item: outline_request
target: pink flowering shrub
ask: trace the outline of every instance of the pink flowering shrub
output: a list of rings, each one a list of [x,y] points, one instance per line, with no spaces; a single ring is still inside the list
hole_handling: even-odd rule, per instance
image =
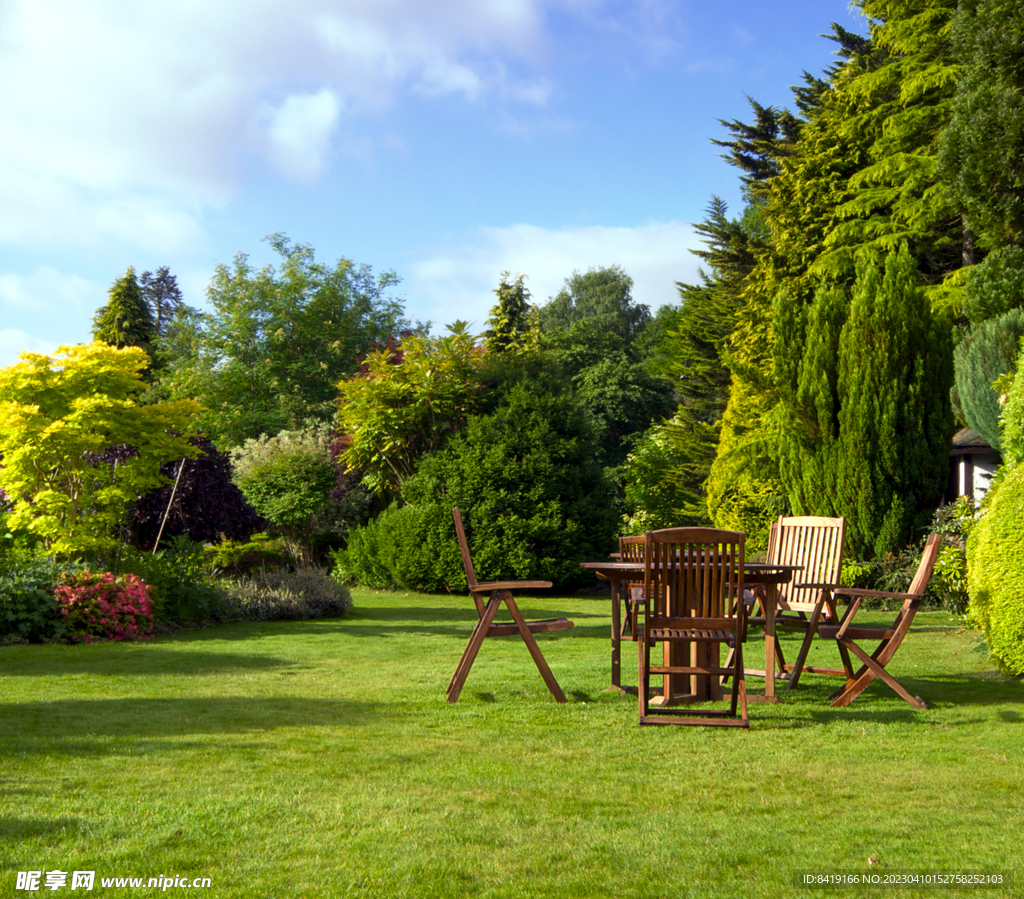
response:
[[[153,610],[149,586],[132,573],[117,576],[105,571],[84,571],[65,575],[61,584],[54,589],[58,607],[63,617],[65,638],[72,642],[90,643],[98,639],[121,640],[128,639],[135,640],[152,635]]]

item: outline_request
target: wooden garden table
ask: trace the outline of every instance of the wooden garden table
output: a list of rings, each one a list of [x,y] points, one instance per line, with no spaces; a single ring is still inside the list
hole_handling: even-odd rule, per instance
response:
[[[776,701],[775,688],[775,620],[778,585],[787,583],[796,571],[802,570],[802,566],[744,562],[744,586],[762,585],[766,588],[764,629],[766,659],[764,671],[746,670],[751,675],[765,677],[765,694],[750,700]],[[612,618],[611,630],[612,646],[612,683],[610,689],[616,689],[621,693],[633,692],[635,688],[621,687],[621,637],[620,590],[622,582],[643,580],[645,565],[640,561],[614,561],[583,562],[580,567],[594,571],[601,577],[611,582]],[[692,699],[696,700],[717,699],[719,692],[717,679],[705,677],[695,678],[696,684],[689,685],[691,675],[666,675],[665,702]]]

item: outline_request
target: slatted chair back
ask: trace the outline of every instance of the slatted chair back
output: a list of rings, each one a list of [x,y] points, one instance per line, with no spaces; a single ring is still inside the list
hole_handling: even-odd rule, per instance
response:
[[[453,511],[453,517],[462,560],[469,590],[477,608],[478,615],[482,616],[485,608],[481,593],[474,592],[478,583],[468,545],[460,509],[456,507]]]
[[[644,556],[646,541],[646,535],[638,535],[634,536],[619,537],[619,553],[620,561],[642,563],[644,560]]]
[[[845,518],[835,518],[811,516],[781,517],[771,525],[767,561],[772,564],[802,566],[791,581],[778,587],[778,606],[779,610],[813,612],[821,591],[820,587],[809,587],[804,585],[838,584],[841,571],[845,533]]]
[[[636,641],[637,637],[637,603],[643,596],[644,581],[642,577],[635,580],[622,580],[619,590],[625,604],[625,615],[622,620],[620,637]],[[619,537],[619,561],[643,564],[646,540],[645,535]]]
[[[767,561],[772,564],[799,566],[792,579],[778,588],[775,625],[779,627],[805,630],[805,635],[794,664],[787,664],[780,641],[774,641],[774,652],[780,672],[788,678],[788,689],[797,687],[803,671],[845,677],[845,669],[806,666],[812,642],[816,635],[819,623],[836,622],[835,605],[827,587],[838,585],[840,579],[845,531],[845,519],[813,516],[779,517],[771,526]],[[751,621],[764,622],[763,616]]]
[[[742,533],[709,528],[676,528],[648,532],[646,542],[644,595],[650,600],[646,615],[650,621],[649,628],[653,631],[673,626],[678,619],[679,625],[688,628],[731,628],[737,615],[736,598],[742,595],[745,537]]]
[[[646,533],[644,597],[646,601],[640,648],[639,712],[641,724],[723,724],[748,726],[742,647],[745,636],[746,606],[742,601],[744,577],[745,537],[742,533],[709,528],[675,528]],[[723,674],[734,679],[729,710],[699,708],[683,710],[667,708],[676,692],[675,682],[685,676],[697,699],[717,699]],[[649,675],[664,675],[664,706],[658,714],[648,714]],[[664,665],[651,664],[651,647],[659,643],[665,644]],[[722,643],[734,649],[730,664],[722,665],[718,652]]]

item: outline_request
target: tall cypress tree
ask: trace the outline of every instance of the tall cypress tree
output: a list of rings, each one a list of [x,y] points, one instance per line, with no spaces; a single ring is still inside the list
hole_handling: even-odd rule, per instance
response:
[[[136,346],[145,350],[152,360],[153,354],[152,342],[156,332],[152,314],[137,281],[134,268],[129,267],[125,275],[115,280],[108,293],[108,303],[96,311],[93,322],[93,338],[117,347]]]
[[[775,334],[775,376],[783,401],[780,405],[779,447],[780,471],[792,509],[797,514],[836,515],[836,457],[839,433],[839,404],[838,362],[841,331],[849,315],[850,298],[844,289],[822,287],[817,292],[804,324],[786,294],[780,297],[773,330]],[[787,317],[790,321],[788,329],[784,327]]]
[[[885,258],[884,273],[867,254],[860,255],[849,318],[840,335],[838,387],[838,445],[835,460],[836,510],[848,517],[847,536],[855,553],[880,555],[902,548],[926,522],[929,512],[940,500],[945,479],[953,420],[948,398],[952,380],[950,327],[947,321],[934,317],[919,283],[919,274],[906,244]]]

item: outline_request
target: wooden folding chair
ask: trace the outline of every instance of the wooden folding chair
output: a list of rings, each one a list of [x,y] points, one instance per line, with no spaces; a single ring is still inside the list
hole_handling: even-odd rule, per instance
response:
[[[928,539],[917,571],[907,593],[893,593],[841,587],[831,588],[834,595],[851,597],[852,601],[840,623],[835,625],[819,625],[818,632],[822,639],[836,639],[846,668],[847,683],[829,697],[833,707],[846,707],[876,679],[880,679],[914,708],[923,709],[928,707],[920,697],[909,693],[886,668],[900,646],[923,599],[941,542],[941,534],[932,534]],[[852,623],[864,599],[869,597],[902,599],[903,603],[892,627],[859,627]],[[868,641],[879,640],[879,645],[870,655],[858,645],[858,641]],[[863,664],[857,672],[853,671],[848,652],[853,652]]]
[[[457,507],[452,511],[468,584],[479,618],[447,689],[447,701],[455,704],[485,637],[521,635],[545,683],[558,702],[565,703],[566,698],[550,670],[534,638],[533,633],[565,630],[573,627],[574,623],[564,618],[525,622],[511,591],[525,589],[549,589],[553,583],[546,581],[506,581],[481,583],[477,581],[465,534],[460,511]],[[495,623],[494,619],[503,601],[514,621]]]
[[[722,725],[749,727],[742,646],[746,636],[746,604],[740,600],[743,594],[745,537],[742,533],[708,528],[679,528],[647,532],[645,544],[645,581],[643,594],[637,602],[644,607],[643,626],[639,630],[639,724]],[[683,675],[693,683],[689,698],[702,701],[718,698],[721,675],[731,675],[733,685],[728,709],[679,709],[668,706],[676,699],[675,684]],[[655,715],[648,711],[651,673],[665,675],[664,704]],[[734,649],[732,666],[721,666],[719,656],[722,643]],[[651,648],[662,642],[664,665],[651,665]]]
[[[802,670],[817,674],[845,676],[846,672],[840,669],[805,666],[811,644],[820,623],[837,623],[838,619],[831,591],[818,585],[838,586],[841,571],[846,518],[801,516],[797,517],[781,517],[771,525],[767,562],[773,564],[801,566],[801,570],[795,573],[792,581],[778,586],[775,628],[784,627],[805,630],[805,635],[794,665],[787,664],[779,641],[774,642],[779,672],[788,673],[788,690],[797,687]],[[764,623],[762,618],[749,617],[749,624]],[[756,588],[757,597],[763,599],[763,588]]]

